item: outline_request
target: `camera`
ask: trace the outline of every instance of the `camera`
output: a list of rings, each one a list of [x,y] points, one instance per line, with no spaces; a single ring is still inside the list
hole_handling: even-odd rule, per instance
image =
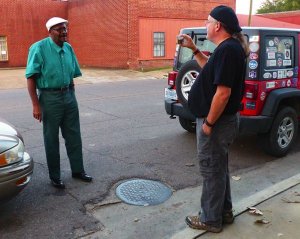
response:
[[[184,37],[179,35],[178,37],[177,35],[177,44],[182,44],[184,40]]]

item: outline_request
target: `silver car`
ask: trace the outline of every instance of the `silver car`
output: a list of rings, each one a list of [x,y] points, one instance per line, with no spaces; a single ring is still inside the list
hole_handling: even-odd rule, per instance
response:
[[[24,151],[24,142],[22,137],[16,129],[10,124],[4,120],[0,118],[0,202],[4,202],[7,201],[19,193],[30,181],[33,170],[33,161],[29,154]]]

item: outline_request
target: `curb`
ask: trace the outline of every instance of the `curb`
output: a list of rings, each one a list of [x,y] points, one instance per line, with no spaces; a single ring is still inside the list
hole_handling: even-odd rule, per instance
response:
[[[269,187],[242,200],[238,203],[236,205],[234,208],[234,216],[237,216],[243,213],[248,210],[248,207],[251,207],[256,206],[289,189],[295,186],[300,184],[300,174],[298,174],[294,176],[284,180],[281,182]],[[181,239],[183,238],[188,239],[194,239],[198,238],[205,233],[206,233],[206,231],[196,230],[189,228],[185,228],[185,229],[177,233],[170,238],[171,239]]]

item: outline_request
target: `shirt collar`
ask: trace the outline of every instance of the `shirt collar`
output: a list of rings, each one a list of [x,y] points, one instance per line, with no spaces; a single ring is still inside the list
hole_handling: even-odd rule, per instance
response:
[[[62,47],[59,46],[53,41],[51,37],[48,37],[49,41],[51,47],[57,51],[57,53],[60,53],[61,51],[65,52],[65,45],[64,43]]]

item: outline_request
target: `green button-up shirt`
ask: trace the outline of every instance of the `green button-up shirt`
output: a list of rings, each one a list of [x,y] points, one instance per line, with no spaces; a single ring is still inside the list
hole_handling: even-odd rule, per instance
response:
[[[43,88],[58,88],[67,86],[74,80],[72,79],[82,75],[79,66],[77,59],[71,45],[66,42],[60,47],[49,37],[35,43],[30,47],[29,52],[27,63],[26,71],[26,75],[25,75],[27,79],[34,75],[35,75],[36,85],[38,89]]]

